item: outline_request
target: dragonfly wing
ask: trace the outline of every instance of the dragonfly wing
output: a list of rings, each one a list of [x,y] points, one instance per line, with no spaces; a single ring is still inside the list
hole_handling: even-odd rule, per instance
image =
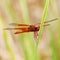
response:
[[[5,28],[5,30],[16,30],[18,31],[14,33],[16,34],[23,33],[25,32],[29,32],[29,29],[27,28]]]
[[[48,21],[46,21],[43,23],[47,23],[58,20],[58,18],[53,19]]]
[[[17,26],[17,23],[11,23],[8,25]]]
[[[22,31],[18,31],[13,34],[17,34],[24,33]]]
[[[44,26],[49,26],[51,24],[44,24]]]
[[[28,29],[24,29],[20,30],[14,33],[17,34],[22,33],[29,32]]]
[[[28,24],[22,24],[12,23],[8,25],[17,26],[31,26]]]
[[[48,21],[43,22],[45,23],[48,24],[46,23],[52,22],[58,20],[58,18],[54,18],[56,19],[52,19]],[[41,20],[40,23],[36,23],[39,24],[41,24]]]
[[[6,28],[3,30],[24,30],[28,28],[22,28],[24,27],[20,28]]]

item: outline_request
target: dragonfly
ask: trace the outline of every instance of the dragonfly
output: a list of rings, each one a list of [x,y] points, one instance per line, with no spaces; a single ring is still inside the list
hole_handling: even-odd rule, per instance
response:
[[[5,28],[5,30],[18,30],[13,34],[18,34],[28,32],[34,32],[34,34],[36,37],[38,30],[39,32],[40,26],[41,23],[33,24],[28,25],[30,24],[23,24],[11,23],[12,24],[8,24],[14,26],[18,26],[18,28],[14,27],[16,28]],[[44,22],[44,26],[49,26],[50,24],[48,23],[56,20],[58,19],[56,18],[48,21],[46,21]]]

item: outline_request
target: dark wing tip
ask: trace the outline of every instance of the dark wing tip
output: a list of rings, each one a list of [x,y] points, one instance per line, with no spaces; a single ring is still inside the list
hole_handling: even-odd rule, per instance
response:
[[[16,23],[11,23],[8,25],[16,26],[18,24]]]
[[[13,30],[15,28],[5,28],[2,30]]]

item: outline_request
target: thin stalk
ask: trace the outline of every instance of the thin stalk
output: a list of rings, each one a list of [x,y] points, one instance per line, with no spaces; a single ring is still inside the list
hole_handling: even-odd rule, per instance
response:
[[[49,5],[49,0],[45,0],[45,5],[42,17],[42,20],[40,25],[40,29],[38,33],[38,39],[37,40],[36,47],[38,47],[38,44],[41,38],[41,36],[43,28],[44,23],[47,13]]]

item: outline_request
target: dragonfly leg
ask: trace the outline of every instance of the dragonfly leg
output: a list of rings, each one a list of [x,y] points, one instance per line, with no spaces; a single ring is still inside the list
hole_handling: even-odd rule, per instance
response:
[[[36,42],[38,35],[38,31],[35,31],[34,34],[34,39]]]

